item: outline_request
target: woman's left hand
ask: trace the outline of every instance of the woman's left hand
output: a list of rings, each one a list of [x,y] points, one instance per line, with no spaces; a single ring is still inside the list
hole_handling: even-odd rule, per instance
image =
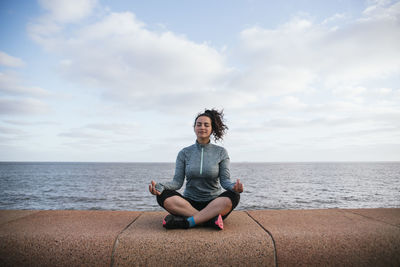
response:
[[[243,191],[243,185],[240,181],[240,179],[237,179],[235,186],[234,184],[233,190],[239,193],[242,193]]]

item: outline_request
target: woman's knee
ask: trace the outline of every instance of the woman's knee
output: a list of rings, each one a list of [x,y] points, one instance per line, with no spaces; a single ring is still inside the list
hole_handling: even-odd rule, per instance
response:
[[[169,198],[177,196],[181,197],[181,194],[173,190],[164,190],[161,194],[157,196],[157,201],[160,206],[164,208],[165,203]]]
[[[226,209],[221,214],[223,218],[225,220],[236,207],[238,204],[240,200],[240,196],[239,193],[231,192],[232,191],[228,191],[224,193],[218,198],[224,199],[224,200],[226,204]]]
[[[231,209],[232,209],[233,204],[232,203],[231,199],[228,197],[221,197],[221,198],[223,202],[225,207]]]
[[[219,195],[221,196],[218,197],[222,197],[229,198],[230,202],[230,203],[232,206],[232,210],[236,208],[236,207],[239,203],[240,199],[240,194],[236,192],[230,191],[226,191]]]
[[[224,215],[223,216],[231,212],[233,207],[231,199],[227,197],[218,197],[218,205],[220,205],[221,211],[221,215]]]
[[[176,196],[171,196],[165,199],[163,204],[164,206],[164,208],[169,209],[174,207],[179,204],[179,202],[182,198],[180,196],[174,195]]]

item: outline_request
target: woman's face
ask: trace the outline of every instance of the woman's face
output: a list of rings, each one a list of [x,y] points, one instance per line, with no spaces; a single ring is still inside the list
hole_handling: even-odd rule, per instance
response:
[[[197,137],[198,141],[208,141],[212,132],[212,123],[210,118],[206,116],[199,116],[201,117],[197,118],[194,129]]]

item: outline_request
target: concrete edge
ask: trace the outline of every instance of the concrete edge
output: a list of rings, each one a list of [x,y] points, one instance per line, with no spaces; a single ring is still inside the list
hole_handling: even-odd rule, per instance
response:
[[[271,239],[273,244],[274,252],[274,258],[275,266],[277,267],[278,265],[278,260],[276,244],[275,240],[271,232],[268,230],[258,221],[252,216],[250,215],[248,211],[245,211],[246,214],[256,223],[257,223],[260,228],[262,228]]]
[[[362,210],[348,209],[343,209],[340,211],[358,215],[364,218],[378,222],[390,225],[396,227],[400,228],[400,220],[399,218],[399,223],[392,223],[392,222],[385,219],[380,218],[367,213],[369,215],[364,214],[362,211],[370,211],[377,210],[382,211],[386,210],[381,208],[379,209],[366,209]],[[390,210],[393,210],[393,208],[390,208]]]
[[[112,267],[114,266],[114,256],[117,249],[117,248],[119,241],[119,237],[133,224],[137,221],[137,219],[141,217],[143,213],[142,211],[139,215],[123,229],[119,232],[114,241],[113,246],[112,253],[110,261],[111,262],[110,265]]]

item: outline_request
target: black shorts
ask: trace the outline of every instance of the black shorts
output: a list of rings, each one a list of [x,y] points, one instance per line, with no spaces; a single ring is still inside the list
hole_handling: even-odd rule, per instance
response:
[[[215,198],[213,199],[209,201],[201,202],[203,201],[195,201],[189,198],[185,197],[181,194],[178,192],[174,190],[164,190],[161,195],[157,195],[157,201],[159,205],[165,209],[163,204],[166,199],[172,196],[179,196],[188,201],[195,209],[200,210],[204,209],[209,203],[215,199]],[[226,191],[217,196],[216,198],[220,197],[227,197],[231,200],[232,204],[232,208],[229,212],[229,213],[223,216],[223,220],[224,219],[231,213],[233,209],[235,209],[238,204],[240,200],[240,194],[232,191]]]

